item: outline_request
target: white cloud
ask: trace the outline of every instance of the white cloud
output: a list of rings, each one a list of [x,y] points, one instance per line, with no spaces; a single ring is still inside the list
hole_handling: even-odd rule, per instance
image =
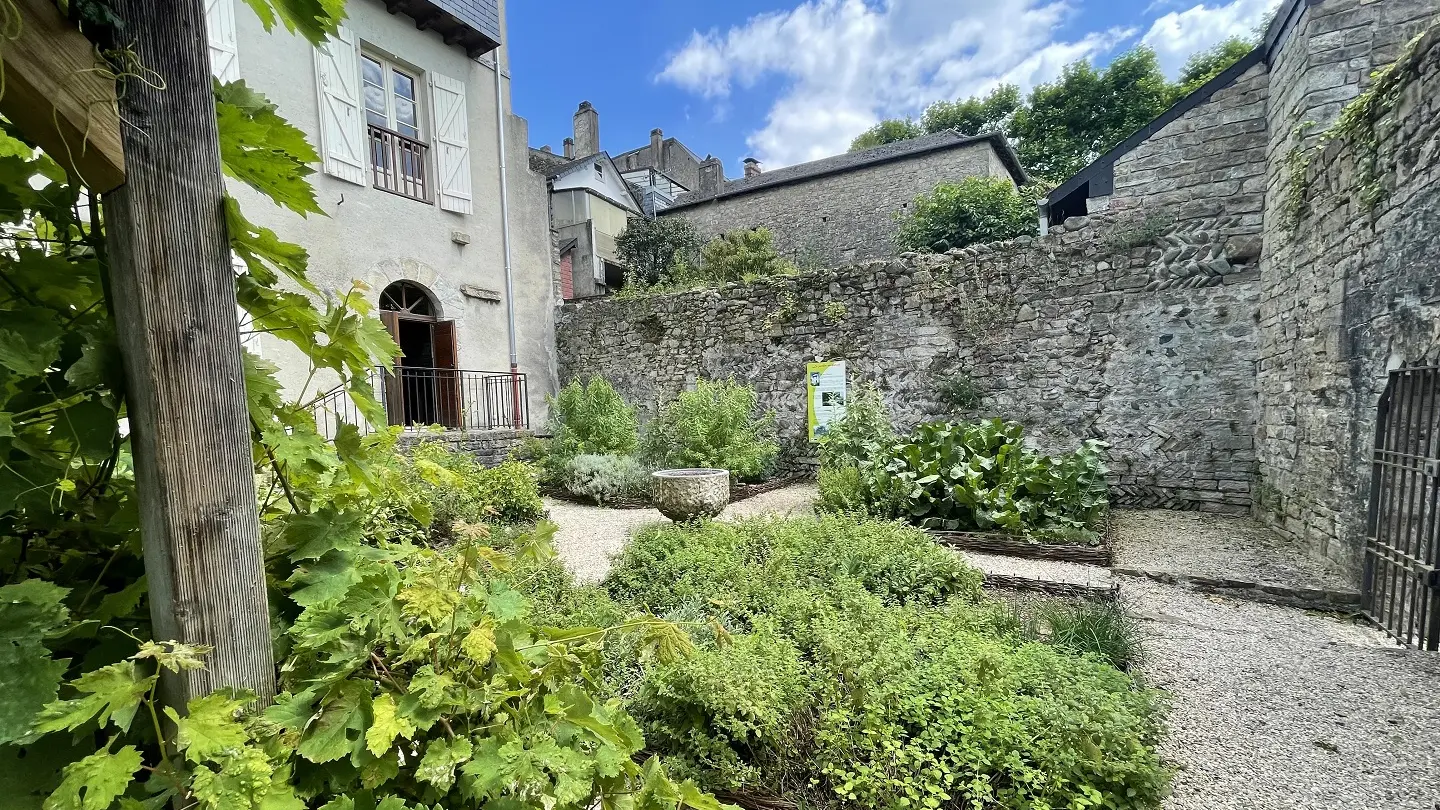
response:
[[[1172,78],[1178,74],[1185,61],[1192,55],[1232,36],[1249,36],[1275,4],[1277,0],[1234,0],[1228,4],[1210,6],[1202,3],[1181,11],[1172,11],[1156,19],[1141,41],[1155,49],[1163,70]]]
[[[1073,13],[1066,0],[881,0],[877,6],[862,0],[807,0],[792,10],[759,15],[727,31],[697,32],[672,56],[657,78],[717,101],[754,87],[764,78],[777,77],[784,88],[771,105],[763,126],[746,137],[757,158],[773,168],[844,152],[853,137],[883,118],[919,114],[929,102],[983,93],[1003,82],[1015,82],[1024,89],[1053,77],[1070,61],[1103,53],[1134,32],[1117,29],[1093,33],[1071,42],[1055,42],[1055,32]]]

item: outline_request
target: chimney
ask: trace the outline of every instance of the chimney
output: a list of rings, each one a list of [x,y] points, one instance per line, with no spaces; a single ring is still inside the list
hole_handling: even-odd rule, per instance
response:
[[[760,162],[756,159],[752,157],[747,157],[744,161],[744,177],[747,179],[759,176],[762,172],[762,167]]]
[[[540,147],[540,151],[549,154],[553,154],[552,148],[547,144]]]
[[[573,159],[575,156],[575,143],[574,139],[570,137],[566,137],[563,141],[563,154],[566,159]]]
[[[582,101],[573,117],[574,142],[576,157],[585,157],[596,154],[600,151],[600,145],[598,113],[589,101]]]
[[[712,155],[707,155],[706,159],[699,164],[699,187],[698,191],[701,196],[712,196],[719,193],[724,183],[724,176],[723,163]]]
[[[663,132],[659,127],[651,130],[650,137],[651,159],[651,167],[661,171],[665,171],[665,160],[663,148]]]

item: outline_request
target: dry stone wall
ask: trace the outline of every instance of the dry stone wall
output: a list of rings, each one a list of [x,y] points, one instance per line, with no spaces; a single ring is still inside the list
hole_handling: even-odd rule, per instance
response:
[[[1338,564],[1358,580],[1362,559],[1377,408],[1390,368],[1440,353],[1440,31],[1429,34],[1418,75],[1376,129],[1381,198],[1373,208],[1367,205],[1357,163],[1369,159],[1352,145],[1338,140],[1312,161],[1306,174],[1308,215],[1292,223],[1291,133],[1301,120],[1333,121],[1345,101],[1361,93],[1372,67],[1394,59],[1404,43],[1439,15],[1434,3],[1391,0],[1371,7],[1354,0],[1334,0],[1308,8],[1275,63],[1276,76],[1285,75],[1288,91],[1273,111],[1271,185],[1266,212],[1266,246],[1260,308],[1259,417],[1260,478],[1257,513],[1277,530]]]
[[[1255,318],[1259,286],[1254,266],[1229,261],[1235,219],[1192,221],[1155,235],[1134,221],[1075,218],[1043,237],[956,250],[944,255],[914,254],[755,284],[629,300],[603,300],[566,304],[557,335],[562,379],[601,374],[647,416],[699,377],[732,377],[757,388],[763,407],[775,409],[788,465],[814,465],[814,447],[805,441],[804,364],[815,359],[846,359],[851,385],[864,380],[878,384],[902,425],[940,418],[1002,417],[1021,421],[1046,451],[1070,450],[1092,436],[1107,441],[1118,503],[1244,513],[1249,510],[1256,463],[1254,443]],[[942,391],[955,382],[971,383],[981,396],[980,404],[965,408],[942,400]]]

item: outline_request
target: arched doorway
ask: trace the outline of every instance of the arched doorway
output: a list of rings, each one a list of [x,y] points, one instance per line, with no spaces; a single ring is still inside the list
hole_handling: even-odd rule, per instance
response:
[[[462,427],[458,366],[458,354],[454,321],[440,319],[441,310],[433,295],[421,285],[410,281],[397,281],[387,286],[380,295],[380,318],[401,350],[394,373],[386,377],[385,399],[389,424],[420,425],[438,424],[450,428]]]

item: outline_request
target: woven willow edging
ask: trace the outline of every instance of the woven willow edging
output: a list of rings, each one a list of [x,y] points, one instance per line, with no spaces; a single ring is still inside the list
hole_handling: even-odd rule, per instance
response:
[[[1101,543],[1095,546],[1071,544],[1049,543],[1030,541],[1006,533],[926,530],[938,543],[961,550],[1030,559],[1061,561],[1107,567],[1111,565],[1113,557],[1109,542],[1110,536],[1110,524],[1108,518],[1099,528]]]
[[[982,588],[1034,592],[1054,597],[1087,599],[1101,601],[1113,601],[1118,598],[1119,588],[1118,584],[1113,584],[1107,587],[1045,580],[1009,575],[985,573]]]

